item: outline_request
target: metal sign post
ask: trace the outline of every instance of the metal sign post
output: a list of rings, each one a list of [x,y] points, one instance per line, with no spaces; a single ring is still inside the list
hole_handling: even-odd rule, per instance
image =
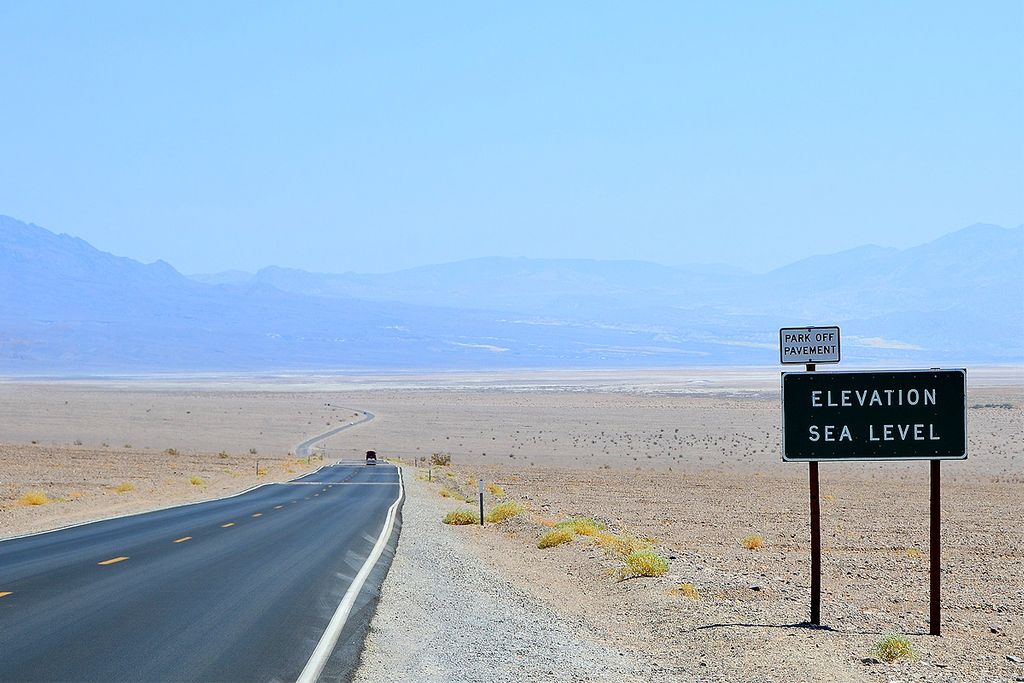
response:
[[[807,373],[815,372],[818,363],[840,363],[841,357],[840,327],[836,326],[806,326],[808,327],[780,328],[779,333],[780,363],[784,365],[791,364],[804,364]],[[809,504],[810,510],[811,582],[810,624],[820,626],[821,565],[820,543],[820,503],[819,470],[817,461],[809,461]]]
[[[930,635],[941,636],[941,615],[940,586],[941,582],[940,523],[940,470],[941,460],[935,459],[930,461],[930,606]]]
[[[821,568],[820,513],[819,476],[818,461],[809,462],[810,528],[811,558],[811,585],[810,624],[820,627]],[[816,368],[814,364],[806,364],[806,372],[814,372]]]

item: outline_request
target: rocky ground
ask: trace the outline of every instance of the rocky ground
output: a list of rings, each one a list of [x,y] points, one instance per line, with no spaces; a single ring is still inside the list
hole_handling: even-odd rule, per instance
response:
[[[356,410],[371,410],[378,419],[328,440],[328,459],[358,457],[367,448],[406,460],[407,481],[416,482],[416,463],[436,452],[449,452],[454,466],[432,471],[442,479],[410,486],[409,517],[377,622],[366,652],[367,674],[393,665],[411,677],[416,660],[452,674],[494,668],[490,680],[523,672],[545,681],[545,665],[564,680],[798,681],[1014,681],[1024,674],[1024,599],[1024,445],[1024,391],[1019,377],[973,373],[969,399],[970,458],[943,464],[943,638],[927,634],[927,467],[926,463],[822,465],[823,619],[828,629],[806,628],[808,590],[807,467],[780,462],[778,379],[723,373],[630,380],[609,376],[574,387],[567,378],[489,384],[480,378],[407,384],[360,382],[319,391],[302,386],[231,387],[0,383],[0,536],[241,490],[259,481],[291,478],[310,466],[288,455],[298,441],[354,419]],[[570,544],[540,551],[536,541],[551,525],[573,514],[593,517],[619,536],[640,538],[669,561],[665,576],[616,580],[623,561],[616,551],[579,535]],[[443,512],[462,503],[439,494],[471,495],[476,477],[501,484],[505,498],[521,501],[527,512],[511,520],[482,529],[441,525]],[[917,658],[890,664],[875,662],[874,643],[890,631],[908,636]],[[390,594],[428,646],[395,638],[399,625]],[[55,501],[37,507],[21,502],[34,489]],[[739,541],[757,535],[764,547],[748,551]],[[268,474],[256,477],[257,455]],[[491,630],[466,632],[472,622]]]

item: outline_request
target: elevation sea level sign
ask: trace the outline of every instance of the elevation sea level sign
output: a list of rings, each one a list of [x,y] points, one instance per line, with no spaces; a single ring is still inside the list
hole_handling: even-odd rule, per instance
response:
[[[840,331],[838,326],[822,327],[780,328],[780,363],[785,364],[809,364],[840,363]]]
[[[965,459],[967,455],[966,405],[966,369],[940,370],[907,370],[906,371],[782,373],[783,461],[804,461]]]

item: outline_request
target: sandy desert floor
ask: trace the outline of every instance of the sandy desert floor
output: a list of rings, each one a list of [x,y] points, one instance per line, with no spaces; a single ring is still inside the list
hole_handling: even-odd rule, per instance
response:
[[[468,495],[477,476],[501,484],[506,496],[524,502],[528,514],[492,527],[438,530],[466,534],[479,555],[565,615],[586,620],[601,638],[652,659],[667,680],[1012,680],[1024,678],[1024,666],[1007,657],[1024,658],[1024,388],[1020,370],[972,372],[969,400],[970,459],[943,463],[944,638],[927,637],[927,464],[822,464],[823,620],[830,630],[811,630],[796,625],[807,619],[808,575],[807,466],[780,461],[778,373],[712,371],[643,375],[592,374],[576,382],[567,374],[332,379],[312,378],[38,383],[0,382],[0,537],[237,490],[259,481],[290,478],[310,466],[289,456],[296,443],[372,411],[377,419],[327,440],[327,459],[352,458],[369,449],[410,462],[437,452],[451,453],[453,465],[425,490],[447,488]],[[614,575],[622,559],[585,539],[543,551],[535,546],[546,525],[570,515],[593,516],[615,532],[649,539],[671,561],[666,576],[618,581]],[[873,643],[886,632],[908,634],[920,656],[912,662],[889,665],[870,662]],[[29,490],[40,490],[55,502],[35,507],[18,502]],[[738,540],[754,533],[764,538],[764,548],[746,551]],[[685,597],[675,588],[690,582],[699,597]],[[454,503],[437,495],[438,517]],[[268,472],[256,477],[256,458]],[[135,489],[115,492],[126,481]]]

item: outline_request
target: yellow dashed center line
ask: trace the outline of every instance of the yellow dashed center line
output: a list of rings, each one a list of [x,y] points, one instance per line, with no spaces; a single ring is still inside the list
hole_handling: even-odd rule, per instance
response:
[[[0,598],[13,594],[12,593],[11,591],[0,591]]]
[[[222,525],[221,524],[222,528],[226,528],[234,526],[235,524],[234,522],[231,522],[227,523]]]
[[[274,509],[281,509],[285,506],[281,505],[276,505],[278,506],[274,506]]]
[[[175,540],[174,543],[180,543],[185,542],[192,539],[194,537],[190,536],[186,536]]]
[[[120,556],[113,558],[98,562],[98,565],[109,565],[117,563],[128,560],[130,558],[126,556]]]
[[[254,518],[262,516],[263,513],[255,513],[251,516]]]

